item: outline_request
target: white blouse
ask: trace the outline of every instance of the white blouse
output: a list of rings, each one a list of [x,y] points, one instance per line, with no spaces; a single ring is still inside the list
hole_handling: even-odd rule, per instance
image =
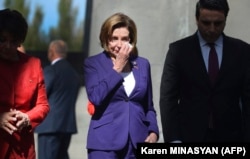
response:
[[[130,72],[122,72],[121,75],[123,76],[124,80],[123,85],[127,95],[128,96],[131,94],[135,86],[135,79],[132,71]]]

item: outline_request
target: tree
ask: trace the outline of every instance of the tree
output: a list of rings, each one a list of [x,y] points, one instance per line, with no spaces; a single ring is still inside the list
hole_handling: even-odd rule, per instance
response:
[[[72,0],[59,0],[58,9],[59,17],[59,21],[56,27],[50,29],[47,35],[41,28],[44,16],[41,6],[36,6],[34,15],[30,23],[28,20],[28,17],[30,13],[30,7],[26,1],[27,0],[4,0],[4,7],[17,10],[22,13],[27,20],[29,26],[28,33],[26,39],[24,43],[24,47],[28,50],[35,51],[42,51],[47,50],[50,41],[57,39],[61,39],[67,42],[70,51],[78,51],[82,49],[83,31],[83,21],[78,27],[76,24],[76,16],[78,12],[78,9],[72,7]]]
[[[43,50],[47,48],[47,38],[48,40],[47,36],[40,32],[43,19],[43,13],[41,7],[36,7],[35,11],[35,15],[31,23],[28,22],[28,18],[30,11],[29,7],[26,3],[26,0],[5,0],[4,4],[5,8],[8,8],[17,10],[24,16],[27,21],[29,27],[25,42],[24,41],[24,46],[26,50]]]
[[[74,51],[79,51],[81,48],[83,36],[83,25],[78,27],[77,28],[76,22],[76,18],[75,18],[78,12],[78,10],[77,9],[72,7],[72,0],[60,0],[58,6],[59,20],[58,24],[56,28],[51,28],[49,34],[50,40],[58,39],[62,39],[63,40],[68,44],[69,50]]]
[[[30,50],[46,50],[47,48],[48,43],[48,39],[47,35],[43,32],[42,33],[41,29],[43,18],[43,14],[41,6],[37,6],[35,10],[35,13],[29,28],[27,37],[25,43],[24,43],[26,48],[28,48]]]
[[[29,7],[26,5],[25,0],[5,0],[4,4],[5,8],[15,9],[19,11],[21,14],[22,12],[22,14],[27,20],[29,13]]]

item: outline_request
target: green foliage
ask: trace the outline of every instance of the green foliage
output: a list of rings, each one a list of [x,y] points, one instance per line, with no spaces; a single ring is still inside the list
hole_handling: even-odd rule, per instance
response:
[[[48,41],[48,39],[45,34],[41,31],[41,27],[43,18],[43,14],[42,9],[40,6],[37,6],[35,12],[34,17],[31,22],[28,32],[28,34],[25,42],[24,45],[27,49],[28,50],[43,50],[47,49]]]
[[[27,18],[29,14],[29,7],[26,5],[25,0],[5,0],[4,4],[5,8],[15,9],[22,13],[25,18]]]
[[[72,8],[72,0],[59,0],[58,8],[59,21],[56,27],[50,28],[49,33],[45,33],[41,28],[44,16],[43,9],[41,6],[36,6],[34,16],[30,23],[28,20],[29,27],[28,33],[26,39],[24,43],[24,47],[28,50],[35,51],[46,51],[50,41],[57,39],[61,39],[67,42],[70,51],[78,51],[78,52],[82,50],[83,38],[83,21],[80,26],[76,26],[76,16],[78,12],[77,8]],[[26,0],[5,0],[4,3],[5,8],[15,9],[22,13],[27,20],[30,13],[30,6],[27,5],[30,0],[26,2]]]

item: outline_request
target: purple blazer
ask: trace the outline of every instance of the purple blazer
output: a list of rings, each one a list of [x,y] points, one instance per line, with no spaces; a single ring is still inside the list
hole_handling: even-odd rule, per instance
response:
[[[85,84],[88,98],[95,106],[95,114],[92,116],[89,127],[87,141],[87,149],[108,150],[118,150],[124,147],[130,137],[135,148],[137,143],[144,141],[150,132],[154,132],[158,135],[159,133],[156,116],[156,112],[153,105],[150,65],[147,59],[140,57],[130,58],[132,69],[136,82],[135,87],[130,96],[126,95],[123,85],[123,77],[113,69],[113,64],[106,52],[103,52],[88,58],[84,62],[84,68]]]

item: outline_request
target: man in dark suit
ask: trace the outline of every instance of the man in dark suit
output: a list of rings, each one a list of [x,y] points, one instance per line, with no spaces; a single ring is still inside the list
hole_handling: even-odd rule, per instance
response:
[[[67,46],[65,42],[61,40],[55,40],[50,43],[48,51],[48,58],[51,63],[50,66],[45,67],[44,72],[46,89],[50,107],[50,111],[48,115],[42,124],[37,127],[36,131],[38,134],[38,155],[39,159],[69,159],[68,152],[67,152],[71,139],[71,135],[77,132],[75,110],[75,106],[77,98],[80,85],[80,81],[79,77],[77,73],[66,59],[67,51]]]
[[[161,118],[163,129],[163,134],[165,142],[236,142],[249,141],[250,90],[249,67],[250,60],[249,57],[250,52],[249,45],[241,40],[226,36],[223,31],[226,24],[226,20],[229,9],[228,4],[226,0],[198,0],[196,7],[196,21],[198,28],[197,32],[193,35],[170,44],[166,58],[162,75],[160,93],[160,106]],[[240,107],[240,102],[242,105],[242,110]],[[209,55],[215,55],[212,57]]]

